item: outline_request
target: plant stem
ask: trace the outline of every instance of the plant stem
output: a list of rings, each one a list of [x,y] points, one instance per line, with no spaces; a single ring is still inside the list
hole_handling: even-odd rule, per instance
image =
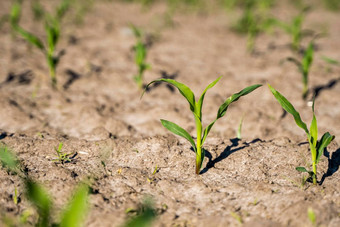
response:
[[[201,142],[202,136],[202,125],[200,121],[201,120],[196,119],[196,117],[195,116],[196,123],[197,135],[197,139],[196,146],[197,144],[196,159],[196,174],[199,174],[201,168],[202,162],[202,146]]]
[[[317,183],[317,177],[316,179],[317,173],[317,169],[316,162],[313,161],[313,174],[314,172],[313,177],[313,184],[316,185]]]
[[[53,67],[49,67],[50,74],[52,86],[55,90],[57,87],[57,81],[56,77],[55,68]]]

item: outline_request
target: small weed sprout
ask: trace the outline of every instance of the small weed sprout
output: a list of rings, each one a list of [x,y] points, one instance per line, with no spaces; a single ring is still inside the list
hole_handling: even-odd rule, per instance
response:
[[[302,94],[303,99],[306,99],[308,94],[309,89],[308,88],[308,79],[310,70],[313,60],[314,51],[314,47],[313,42],[310,42],[308,46],[303,55],[303,57],[301,61],[291,57],[289,58],[287,58],[287,60],[293,62],[298,68],[302,76],[303,87]]]
[[[272,87],[268,83],[268,86],[271,91],[284,110],[291,114],[294,118],[297,125],[304,130],[307,136],[310,147],[311,154],[312,158],[312,171],[308,171],[305,167],[296,167],[296,170],[302,172],[307,172],[312,179],[315,186],[317,183],[317,165],[322,154],[323,154],[324,150],[331,142],[335,137],[328,132],[324,133],[320,140],[317,140],[318,135],[317,121],[315,115],[314,106],[315,98],[313,101],[312,109],[313,113],[313,117],[309,131],[306,125],[301,119],[300,115],[295,109],[291,103],[282,95]]]
[[[189,87],[183,84],[171,79],[158,79],[151,82],[147,85],[144,91],[153,83],[158,82],[165,82],[170,84],[176,87],[179,91],[187,100],[189,104],[190,109],[193,113],[196,125],[197,138],[195,143],[193,139],[187,131],[181,127],[174,123],[166,120],[160,119],[163,126],[173,133],[182,137],[189,141],[192,147],[196,154],[196,174],[199,174],[205,155],[205,150],[203,149],[203,145],[211,129],[217,120],[225,115],[228,108],[230,104],[238,100],[240,97],[248,94],[262,85],[254,85],[250,86],[231,96],[219,107],[217,114],[216,119],[212,122],[203,130],[202,123],[202,108],[205,95],[208,89],[212,88],[221,78],[221,76],[214,81],[208,85],[201,95],[198,101],[195,100],[194,94]]]
[[[63,144],[64,143],[60,142],[58,148],[56,147],[54,147],[54,151],[55,150],[57,154],[57,158],[56,158],[51,161],[55,162],[59,162],[63,164],[67,162],[71,162],[72,157],[70,157],[74,154],[72,153],[66,153],[61,151],[63,146]]]
[[[56,72],[56,68],[59,62],[62,52],[56,53],[56,47],[59,40],[60,34],[60,28],[61,20],[67,11],[70,5],[70,0],[63,0],[59,6],[56,10],[55,15],[50,14],[44,11],[40,13],[44,15],[45,31],[47,39],[46,40],[46,45],[35,35],[22,28],[19,24],[21,16],[21,2],[15,2],[12,7],[10,16],[10,20],[11,26],[14,31],[19,34],[28,42],[43,52],[46,58],[50,74],[51,82],[53,88],[56,88],[57,83]],[[39,5],[41,8],[40,3],[36,2],[34,4]]]
[[[142,33],[140,29],[139,29],[133,25],[131,25],[131,27],[137,40],[137,42],[135,46],[133,47],[135,52],[135,64],[136,64],[138,68],[138,72],[134,77],[134,79],[137,84],[139,88],[139,89],[143,89],[144,84],[143,83],[143,77],[145,70],[149,69],[152,67],[150,65],[145,62],[147,54],[147,50],[146,46],[143,42],[142,37]]]

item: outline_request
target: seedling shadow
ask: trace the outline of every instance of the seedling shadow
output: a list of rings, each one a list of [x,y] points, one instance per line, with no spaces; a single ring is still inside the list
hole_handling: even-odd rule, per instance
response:
[[[205,151],[205,158],[206,156],[209,160],[206,166],[203,170],[201,170],[200,174],[204,174],[205,173],[211,168],[215,167],[215,164],[225,159],[235,152],[243,149],[250,146],[252,144],[257,142],[261,142],[263,141],[259,139],[255,139],[249,143],[245,142],[242,144],[243,146],[238,147],[239,145],[240,139],[236,138],[232,138],[234,139],[230,139],[230,140],[232,144],[227,146],[224,150],[219,156],[214,159],[212,159],[212,156],[210,152],[206,150]]]
[[[146,89],[146,92],[150,92],[151,90],[155,89],[160,86],[163,85],[164,85],[168,88],[170,92],[174,93],[175,91],[175,90],[174,86],[171,85],[166,83],[166,84],[160,82],[156,82],[154,83]],[[171,74],[163,70],[160,71],[161,75],[161,78],[164,79],[176,79],[178,77],[179,71],[174,72],[176,73]],[[146,86],[145,84],[144,87]]]
[[[69,78],[68,79],[63,86],[64,90],[66,90],[77,80],[81,78],[81,75],[78,73],[72,70],[68,69],[66,70],[66,74],[67,74]]]
[[[333,88],[340,80],[340,76],[339,78],[330,80],[327,84],[316,86],[311,90],[313,90],[313,94],[315,98],[317,98],[323,90],[329,90]]]
[[[327,177],[331,176],[336,172],[338,171],[340,164],[340,148],[333,153],[332,154],[330,158],[330,153],[325,148],[324,154],[328,159],[328,167],[327,172],[323,175],[321,180],[319,183],[319,185],[322,185],[324,181]]]
[[[6,84],[14,83],[15,82],[19,84],[20,85],[26,85],[30,84],[33,79],[34,76],[32,71],[31,70],[27,70],[23,72],[18,74],[15,74],[11,72],[8,74],[6,80],[1,83],[0,82],[0,86]]]

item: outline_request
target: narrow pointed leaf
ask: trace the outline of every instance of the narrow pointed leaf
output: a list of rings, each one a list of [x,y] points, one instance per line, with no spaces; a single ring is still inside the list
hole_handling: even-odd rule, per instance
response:
[[[330,144],[335,137],[336,136],[332,136],[329,132],[326,132],[322,137],[318,143],[317,144],[317,157],[316,162],[317,164],[320,158],[323,153],[324,149]]]
[[[16,2],[15,2],[12,7],[11,9],[10,16],[10,23],[12,27],[13,28],[17,28],[20,20],[21,12],[21,7],[20,3]]]
[[[262,86],[263,85],[256,84],[258,85],[253,85],[246,88],[237,93],[234,94],[227,99],[219,108],[216,119],[207,126],[204,130],[202,141],[202,145],[203,144],[212,127],[216,121],[220,118],[224,116],[230,104],[236,101],[241,97],[246,95],[258,88]]]
[[[309,69],[313,61],[313,57],[314,51],[313,43],[311,41],[308,46],[304,54],[304,56],[302,60],[302,62],[303,72],[307,74],[308,76]]]
[[[195,152],[197,151],[196,146],[194,141],[188,132],[181,127],[174,123],[166,120],[161,119],[161,121],[162,125],[170,131],[177,135],[178,135],[188,140],[191,144]]]
[[[269,89],[270,89],[274,96],[280,104],[284,110],[293,115],[295,121],[297,125],[305,131],[308,136],[308,138],[310,134],[306,125],[301,119],[300,115],[295,109],[291,103],[281,94],[268,84]]]
[[[86,216],[86,213],[88,206],[87,202],[88,198],[88,186],[84,184],[79,186],[73,197],[69,203],[66,209],[63,213],[61,220],[60,227],[75,227],[82,226],[83,221]]]
[[[200,115],[201,117],[202,115],[202,107],[205,95],[208,89],[212,88],[222,77],[221,75],[219,78],[218,78],[214,81],[208,85],[201,95],[201,96],[197,104],[198,109],[196,110]],[[202,120],[201,118],[200,120]]]
[[[30,179],[26,179],[26,190],[27,197],[37,208],[39,215],[39,222],[38,226],[49,226],[50,220],[50,211],[52,203],[50,198],[49,196],[43,187],[39,184]]]
[[[313,109],[313,117],[310,128],[310,133],[312,140],[312,142],[311,140],[313,146],[316,147],[317,143],[318,133],[317,122],[314,111],[314,107],[315,99],[313,101],[312,111]]]
[[[296,167],[296,170],[300,172],[308,172],[306,168],[304,167]]]
[[[207,126],[204,130],[202,140],[202,145],[205,141],[205,140],[211,129],[217,120],[216,118],[214,121]]]
[[[161,78],[163,79],[158,79],[151,82],[146,86],[143,93],[141,97],[142,97],[147,89],[152,83],[159,82],[166,82],[175,86],[179,91],[187,100],[189,102],[190,108],[192,112],[195,112],[195,99],[194,94],[189,87],[188,87],[184,84],[183,84],[171,79],[167,79]]]
[[[246,95],[250,93],[256,89],[262,86],[263,85],[257,84],[255,85],[253,85],[246,88],[237,93],[234,94],[227,99],[220,107],[217,114],[216,120],[224,116],[230,104],[236,101],[241,97]]]
[[[20,27],[17,27],[16,31],[27,41],[41,50],[44,51],[44,46],[41,40],[36,36],[29,32],[28,32]]]

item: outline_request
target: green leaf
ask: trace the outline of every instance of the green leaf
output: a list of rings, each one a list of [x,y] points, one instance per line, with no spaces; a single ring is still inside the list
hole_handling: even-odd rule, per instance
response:
[[[302,60],[302,64],[303,70],[307,75],[309,71],[309,69],[313,61],[313,57],[314,51],[313,42],[310,42],[304,54],[304,56]]]
[[[314,109],[315,97],[313,100],[312,110],[313,112],[313,118],[311,123],[310,130],[311,141],[313,146],[316,147],[317,143],[318,134],[317,121],[315,115]]]
[[[178,135],[188,140],[191,144],[195,152],[197,151],[197,149],[194,141],[188,132],[176,124],[172,122],[165,120],[161,119],[161,121],[162,125],[170,131],[177,135]]]
[[[61,20],[69,9],[70,7],[70,0],[63,0],[59,6],[58,7],[56,11],[56,18],[57,20]]]
[[[297,125],[305,131],[308,136],[309,138],[310,136],[308,129],[306,125],[301,119],[300,115],[295,109],[291,103],[281,94],[272,87],[270,86],[272,85],[268,84],[269,89],[270,89],[274,96],[280,104],[284,110],[293,115],[295,121]]]
[[[10,14],[10,23],[12,27],[12,28],[16,29],[19,25],[18,25],[20,20],[21,14],[21,4],[19,2],[15,2],[12,6]]]
[[[212,127],[216,121],[220,118],[224,116],[230,104],[236,101],[241,97],[246,95],[258,88],[262,86],[262,85],[257,84],[248,87],[244,89],[239,92],[234,94],[227,99],[219,108],[216,119],[205,128],[204,131],[202,140],[202,144],[203,144]]]
[[[13,172],[17,172],[19,163],[18,162],[15,156],[12,152],[8,150],[7,146],[1,145],[0,146],[0,160],[2,164],[2,165],[8,169]]]
[[[317,155],[316,162],[317,164],[320,158],[323,153],[324,149],[330,144],[335,137],[336,136],[332,136],[329,132],[326,132],[318,142],[316,147],[317,151]]]
[[[296,170],[300,172],[308,172],[308,170],[304,167],[296,167]]]
[[[205,95],[208,89],[212,88],[222,77],[221,75],[220,77],[219,77],[214,81],[208,85],[201,95],[201,96],[197,104],[198,109],[196,110],[200,117],[201,118],[202,114],[202,107]],[[203,119],[199,119],[201,120]]]
[[[161,78],[163,79],[158,79],[151,82],[146,86],[143,93],[141,97],[142,97],[147,89],[152,83],[159,82],[166,82],[175,86],[179,91],[187,100],[189,102],[190,108],[192,112],[195,112],[195,98],[194,94],[189,87],[186,86],[186,85],[171,79],[167,79]]]
[[[20,27],[17,27],[16,30],[24,39],[30,43],[35,46],[39,49],[43,51],[44,51],[44,46],[41,40],[36,36],[29,32],[28,32]]]
[[[316,216],[314,210],[310,207],[309,206],[307,213],[308,213],[308,217],[311,222],[313,226],[316,226]]]
[[[87,205],[88,197],[88,192],[89,190],[87,184],[83,184],[79,186],[78,187],[74,195],[68,205],[65,211],[63,212],[61,220],[60,227],[75,227],[82,226],[82,224],[86,215],[86,212],[88,208],[88,203]]]
[[[30,179],[26,179],[25,181],[26,187],[26,191],[27,197],[37,208],[39,216],[39,222],[37,226],[49,226],[50,220],[50,211],[52,203],[49,196],[45,190],[42,186]]]
[[[340,62],[337,60],[324,56],[320,57],[326,62],[330,64],[336,65],[340,65]]]
[[[143,205],[143,207],[139,213],[138,211],[138,215],[128,220],[123,226],[126,227],[147,227],[152,226],[152,222],[153,222],[157,215],[157,213],[153,206],[151,202],[146,201]]]

